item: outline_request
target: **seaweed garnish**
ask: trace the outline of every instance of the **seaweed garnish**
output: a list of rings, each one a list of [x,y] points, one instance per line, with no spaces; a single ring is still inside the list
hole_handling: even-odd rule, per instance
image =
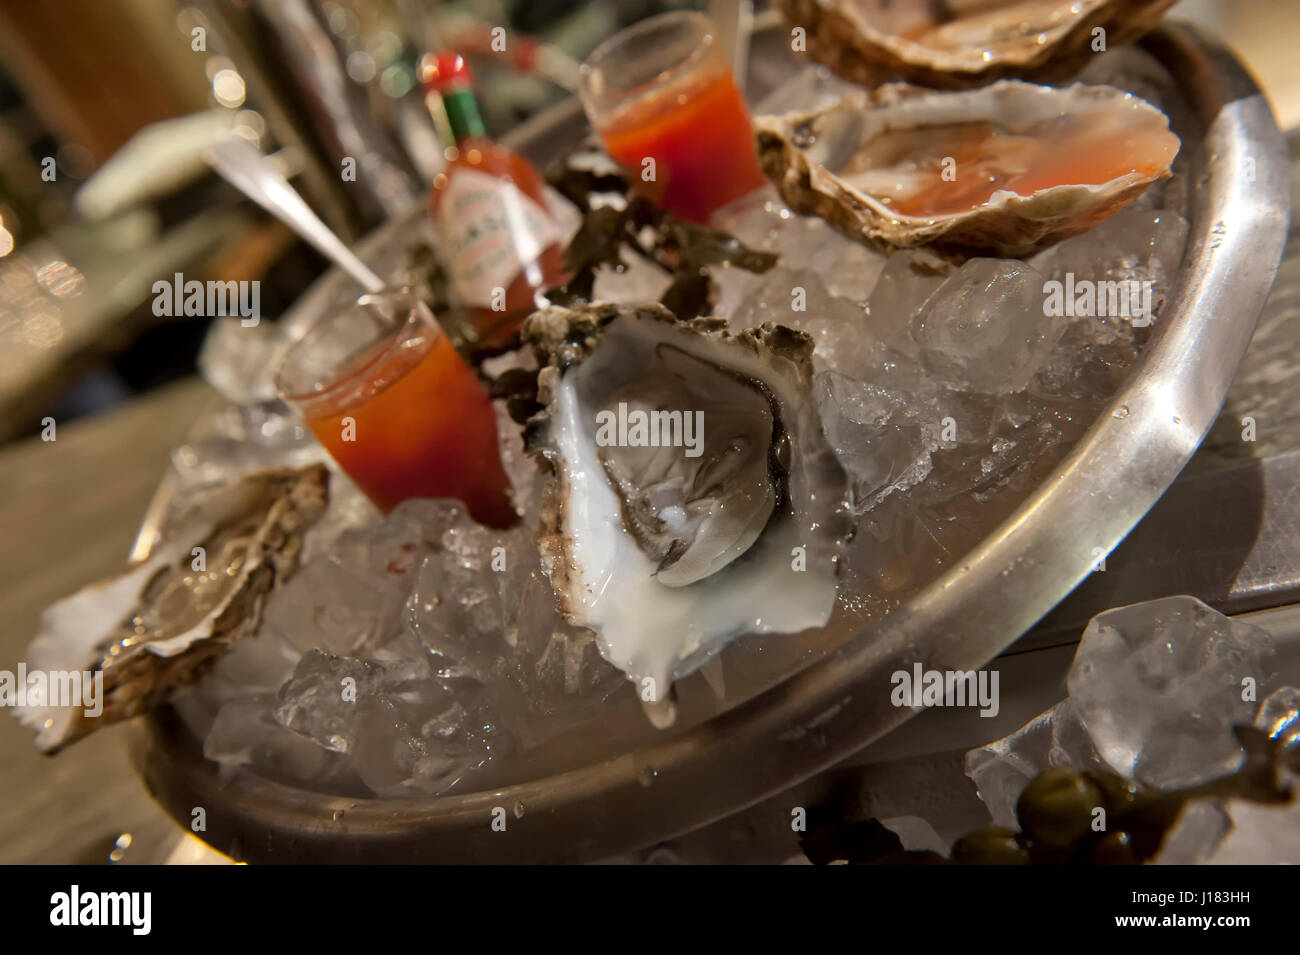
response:
[[[757,273],[769,271],[778,261],[777,255],[748,248],[731,234],[702,225],[684,222],[633,192],[627,179],[618,172],[584,169],[567,161],[551,172],[547,179],[554,188],[577,206],[584,219],[566,253],[566,265],[572,276],[563,286],[548,293],[550,301],[569,306],[591,302],[597,270],[605,266],[621,272],[625,267],[624,253],[647,260],[672,278],[660,301],[683,321],[707,314],[715,301],[715,289],[706,266],[730,266]],[[597,195],[607,199],[597,203]]]
[[[537,399],[538,389],[538,369],[511,368],[488,381],[489,395],[495,399],[503,399],[511,419],[519,424],[524,424],[543,407]]]

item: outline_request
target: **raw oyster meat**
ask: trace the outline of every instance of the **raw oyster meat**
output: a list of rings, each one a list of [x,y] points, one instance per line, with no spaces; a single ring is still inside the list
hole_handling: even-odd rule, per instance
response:
[[[266,596],[296,570],[304,532],[326,510],[329,474],[323,464],[303,468],[262,471],[203,495],[186,511],[145,560],[116,577],[93,584],[49,607],[43,614],[40,631],[30,645],[26,669],[44,674],[102,672],[102,714],[88,717],[83,707],[45,705],[56,700],[31,700],[15,709],[17,719],[37,731],[36,746],[51,754],[100,727],[135,715],[157,704],[175,686],[193,681],[203,666],[224,652],[231,643],[257,630]]]
[[[846,478],[823,434],[811,390],[813,341],[804,333],[773,324],[732,335],[719,318],[681,322],[659,304],[629,307],[603,303],[576,309],[549,307],[528,318],[523,334],[545,366],[539,377],[539,399],[545,407],[528,422],[527,442],[549,470],[538,536],[543,563],[566,619],[596,631],[602,655],[638,682],[643,702],[666,703],[671,682],[695,670],[733,638],[746,633],[795,632],[826,624],[834,605],[838,554],[850,529]]]
[[[1070,75],[1097,52],[1135,40],[1153,27],[1174,0],[938,0],[932,2],[889,0],[775,0],[791,26],[807,30],[807,53],[844,77],[868,86],[899,79],[937,88],[970,88],[1004,78],[1058,78]]]
[[[788,204],[798,212],[819,215],[851,237],[886,249],[930,245],[949,253],[1022,257],[1042,245],[1086,230],[1141,194],[1151,183],[1167,177],[1180,145],[1163,112],[1131,94],[1106,86],[1049,87],[1008,80],[977,91],[947,93],[895,85],[847,96],[837,104],[818,111],[755,119],[760,160]]]

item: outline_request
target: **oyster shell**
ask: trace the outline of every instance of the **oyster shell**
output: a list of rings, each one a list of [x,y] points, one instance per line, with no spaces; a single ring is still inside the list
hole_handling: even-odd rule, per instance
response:
[[[1097,29],[1104,30],[1105,50],[1134,40],[1147,32],[1176,0],[943,0],[907,3],[896,0],[775,0],[791,26],[806,29],[808,54],[844,77],[869,87],[897,79],[944,89],[970,88],[1005,78],[1059,79],[1070,76],[1089,58],[1096,55]]]
[[[812,341],[803,333],[772,324],[731,336],[720,318],[681,322],[658,303],[636,307],[596,304],[576,309],[550,307],[530,316],[522,332],[544,365],[539,377],[539,399],[545,407],[528,422],[527,443],[550,473],[545,490],[538,539],[543,563],[566,619],[596,631],[602,655],[638,682],[643,701],[667,701],[670,682],[692,672],[730,640],[744,633],[794,632],[826,624],[834,605],[838,551],[850,529],[846,478],[822,432],[810,390]],[[671,415],[681,411],[682,428],[675,429]]]
[[[51,754],[102,726],[133,716],[157,704],[174,686],[194,680],[202,666],[224,652],[228,645],[257,629],[266,596],[296,569],[304,531],[322,515],[328,501],[328,470],[319,464],[300,469],[262,471],[205,494],[188,509],[147,559],[118,576],[93,584],[51,605],[42,616],[40,631],[30,645],[27,663],[29,673],[103,672],[102,714],[88,717],[83,706],[47,706],[37,699],[15,709],[17,719],[37,731],[36,746]],[[201,546],[202,570],[195,569]]]
[[[833,106],[815,111],[755,119],[759,154],[764,168],[790,206],[799,212],[821,216],[852,238],[889,249],[929,245],[948,253],[1022,256],[1047,243],[1082,232],[1116,211],[1158,180],[1167,177],[1180,145],[1164,113],[1139,98],[1112,87],[1075,85],[1062,89],[1007,80],[973,92],[938,92],[898,85],[849,95]]]

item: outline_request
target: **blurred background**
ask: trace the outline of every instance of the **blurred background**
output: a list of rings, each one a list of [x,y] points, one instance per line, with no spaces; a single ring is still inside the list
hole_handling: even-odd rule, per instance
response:
[[[274,319],[324,269],[320,257],[214,177],[201,161],[203,147],[228,127],[278,157],[321,217],[346,239],[354,239],[415,201],[442,162],[414,68],[421,53],[452,46],[471,54],[492,133],[499,135],[569,94],[579,60],[619,27],[665,9],[708,5],[680,0],[196,0],[6,0],[0,8],[0,444],[33,435],[47,416],[61,423],[108,409],[125,400],[191,374],[208,319],[153,316],[151,283],[180,271],[190,280],[262,280],[261,314]],[[1261,76],[1286,127],[1300,119],[1300,68],[1289,47],[1300,19],[1300,4],[1257,0],[1185,0],[1174,13],[1211,23]],[[357,160],[356,182],[342,182],[338,169],[345,155]],[[493,49],[494,28],[504,27],[508,42]]]
[[[155,317],[152,284],[182,272],[187,280],[261,281],[260,316],[274,320],[326,269],[322,257],[212,174],[202,158],[207,145],[230,129],[275,157],[322,219],[346,240],[355,240],[422,198],[442,159],[414,69],[422,53],[451,47],[470,55],[491,135],[499,137],[571,94],[578,64],[599,42],[623,26],[663,10],[716,5],[698,0],[0,0],[0,540],[0,646],[5,660],[17,659],[45,604],[121,567],[168,458],[214,395],[193,373],[210,317]],[[171,831],[122,760],[116,738],[87,740],[75,761],[43,761],[13,720],[0,720],[0,792],[10,793],[0,827],[0,847],[8,861],[92,861],[108,857],[120,832]],[[1300,2],[1290,0],[1183,0],[1169,16],[1199,20],[1233,49],[1259,78],[1284,130],[1300,125]],[[356,181],[344,182],[339,172],[345,156],[357,163]],[[57,442],[40,437],[49,418],[58,423]],[[493,46],[503,27],[507,49]]]
[[[63,424],[192,373],[208,318],[158,318],[152,314],[152,283],[178,272],[198,280],[262,280],[261,314],[274,319],[325,268],[321,258],[215,178],[202,163],[203,147],[229,127],[278,158],[319,215],[345,239],[354,239],[414,202],[437,171],[442,155],[414,71],[423,52],[452,46],[471,53],[490,127],[497,136],[566,95],[576,76],[576,61],[622,25],[685,3],[648,0],[482,0],[443,3],[436,0],[121,0],[7,0],[0,8],[0,443],[32,435],[47,416]],[[344,156],[357,160],[356,182],[344,182],[339,171]]]

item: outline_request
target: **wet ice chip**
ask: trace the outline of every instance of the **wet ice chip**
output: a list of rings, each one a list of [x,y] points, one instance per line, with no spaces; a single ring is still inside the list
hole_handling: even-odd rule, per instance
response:
[[[977,392],[1003,393],[1022,391],[1036,374],[1064,329],[1061,323],[1048,318],[1043,311],[1042,276],[1021,262],[977,258],[967,262],[930,295],[911,325],[912,336],[921,349],[921,364],[945,381]]]
[[[1230,729],[1235,724],[1251,724],[1258,704],[1247,686],[1265,687],[1272,675],[1273,643],[1268,633],[1247,623],[1221,615],[1193,597],[1175,596],[1108,611],[1093,618],[1085,631],[1068,678],[1069,696],[1100,755],[1115,772],[1159,789],[1190,786],[1235,771],[1241,760],[1241,750]]]

